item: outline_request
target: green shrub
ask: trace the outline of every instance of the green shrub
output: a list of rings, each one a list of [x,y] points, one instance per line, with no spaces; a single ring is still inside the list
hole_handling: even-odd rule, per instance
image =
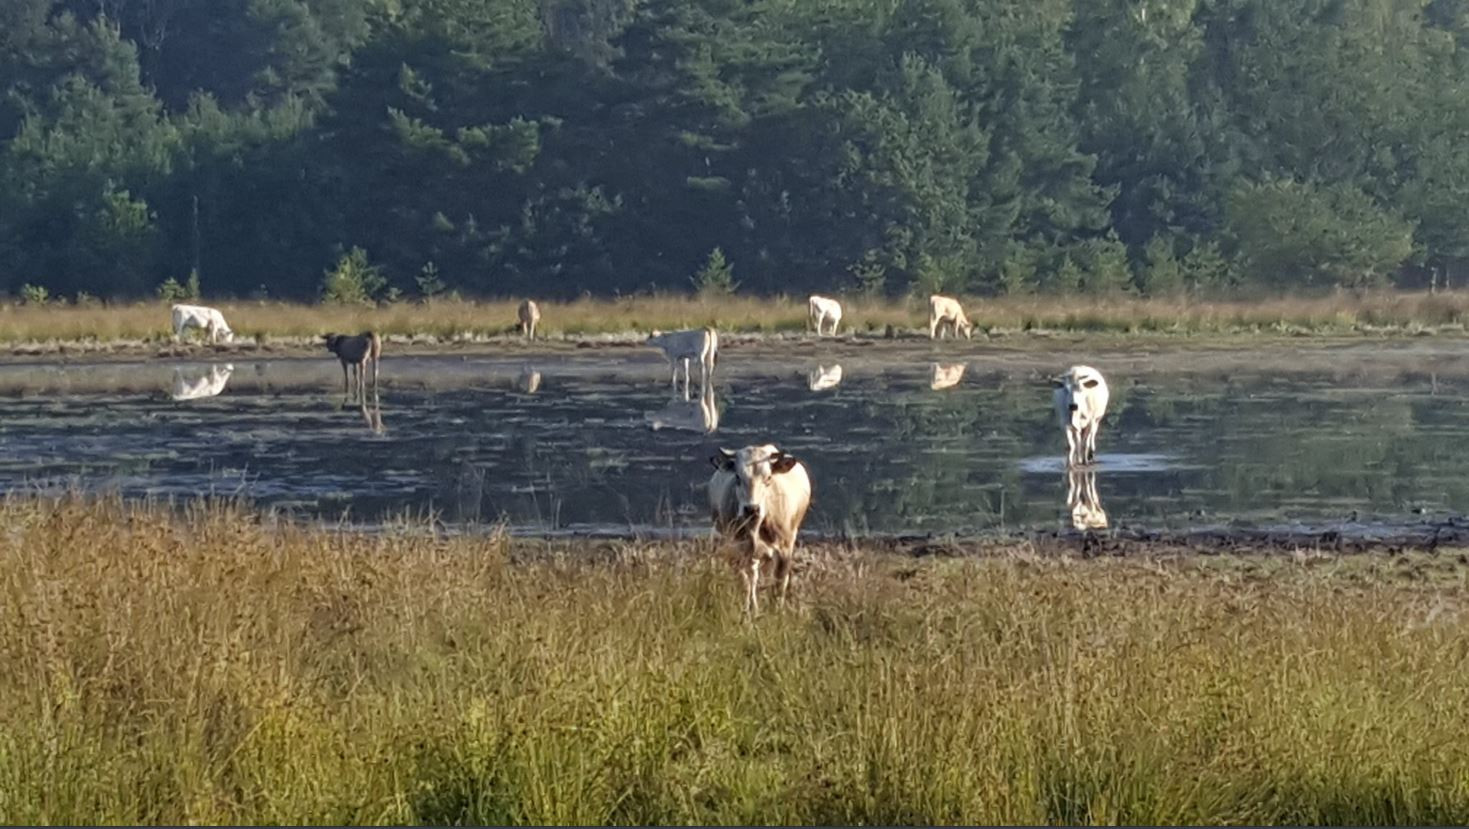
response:
[[[726,260],[721,248],[717,247],[711,251],[705,265],[690,279],[701,296],[730,296],[738,289],[738,283],[734,280],[733,265]]]
[[[46,305],[50,298],[49,290],[43,286],[28,283],[21,286],[20,291],[20,295],[23,303],[27,305]]]
[[[354,246],[350,251],[344,254],[333,268],[325,272],[321,292],[323,302],[338,304],[357,304],[372,305],[387,289],[387,281],[378,267],[369,263],[365,250]]]

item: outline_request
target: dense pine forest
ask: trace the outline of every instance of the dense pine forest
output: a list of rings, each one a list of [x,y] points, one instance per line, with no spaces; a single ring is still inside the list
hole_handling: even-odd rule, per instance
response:
[[[206,296],[317,298],[330,271],[377,299],[429,295],[578,297],[647,291],[870,292],[1218,294],[1459,281],[1469,253],[1469,0],[4,0],[0,11],[0,292],[42,285],[54,296],[154,297],[165,280],[196,280]]]

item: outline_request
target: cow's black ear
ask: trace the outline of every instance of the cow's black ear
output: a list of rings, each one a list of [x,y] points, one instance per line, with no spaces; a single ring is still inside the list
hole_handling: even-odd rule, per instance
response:
[[[772,459],[771,464],[772,472],[778,474],[784,473],[789,471],[799,463],[798,459],[788,454],[783,453]]]
[[[712,455],[709,459],[714,468],[728,471],[733,468],[734,463],[735,453],[729,450],[721,448],[716,454]]]

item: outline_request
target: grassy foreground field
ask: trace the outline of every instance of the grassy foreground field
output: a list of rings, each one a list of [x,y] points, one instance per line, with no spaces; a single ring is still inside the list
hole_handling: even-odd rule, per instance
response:
[[[1469,319],[1469,293],[1440,294],[1384,292],[1357,297],[1352,295],[1211,302],[1120,297],[1020,297],[966,300],[967,313],[980,330],[998,334],[1038,331],[1173,335],[1410,333],[1463,332]],[[389,335],[455,341],[512,335],[518,301],[402,303],[373,307],[253,302],[218,303],[238,335],[249,341],[313,337],[328,331],[357,331],[370,328]],[[588,299],[564,303],[542,302],[542,333],[552,338],[575,338],[711,325],[728,332],[769,333],[802,331],[807,326],[805,298],[645,296],[620,299]],[[162,341],[170,334],[168,304],[157,302],[116,306],[0,305],[0,343],[145,343]],[[901,333],[926,332],[926,299],[876,300],[844,297],[843,332],[883,333],[889,325]]]
[[[375,537],[270,525],[230,504],[194,505],[184,515],[116,502],[10,500],[0,511],[0,822],[749,823],[1463,823],[1469,820],[1469,635],[1464,614],[1465,568],[1453,554],[1424,560],[1157,558],[1147,561],[1014,557],[921,560],[830,550],[809,556],[794,606],[742,621],[735,578],[704,545],[589,544],[571,549],[498,537],[445,540],[404,533]]]

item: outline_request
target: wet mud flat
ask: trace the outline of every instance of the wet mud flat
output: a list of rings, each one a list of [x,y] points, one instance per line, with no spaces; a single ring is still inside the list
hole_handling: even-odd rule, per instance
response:
[[[361,404],[343,398],[341,370],[330,356],[239,360],[0,364],[0,490],[15,493],[84,490],[164,500],[226,494],[302,520],[372,526],[407,516],[458,532],[508,531],[530,539],[658,541],[707,535],[707,458],[718,448],[772,440],[808,462],[816,494],[803,536],[813,545],[856,544],[912,555],[958,554],[1131,555],[1183,547],[1201,552],[1442,550],[1465,546],[1469,435],[1469,342],[1435,339],[1375,343],[1238,346],[1057,342],[1030,349],[980,341],[854,341],[804,339],[735,341],[725,349],[710,389],[672,387],[662,354],[634,344],[592,348],[528,347],[440,356],[384,356],[381,389]],[[1094,365],[1107,376],[1113,395],[1095,467],[1067,472],[1048,378],[1076,361]]]

